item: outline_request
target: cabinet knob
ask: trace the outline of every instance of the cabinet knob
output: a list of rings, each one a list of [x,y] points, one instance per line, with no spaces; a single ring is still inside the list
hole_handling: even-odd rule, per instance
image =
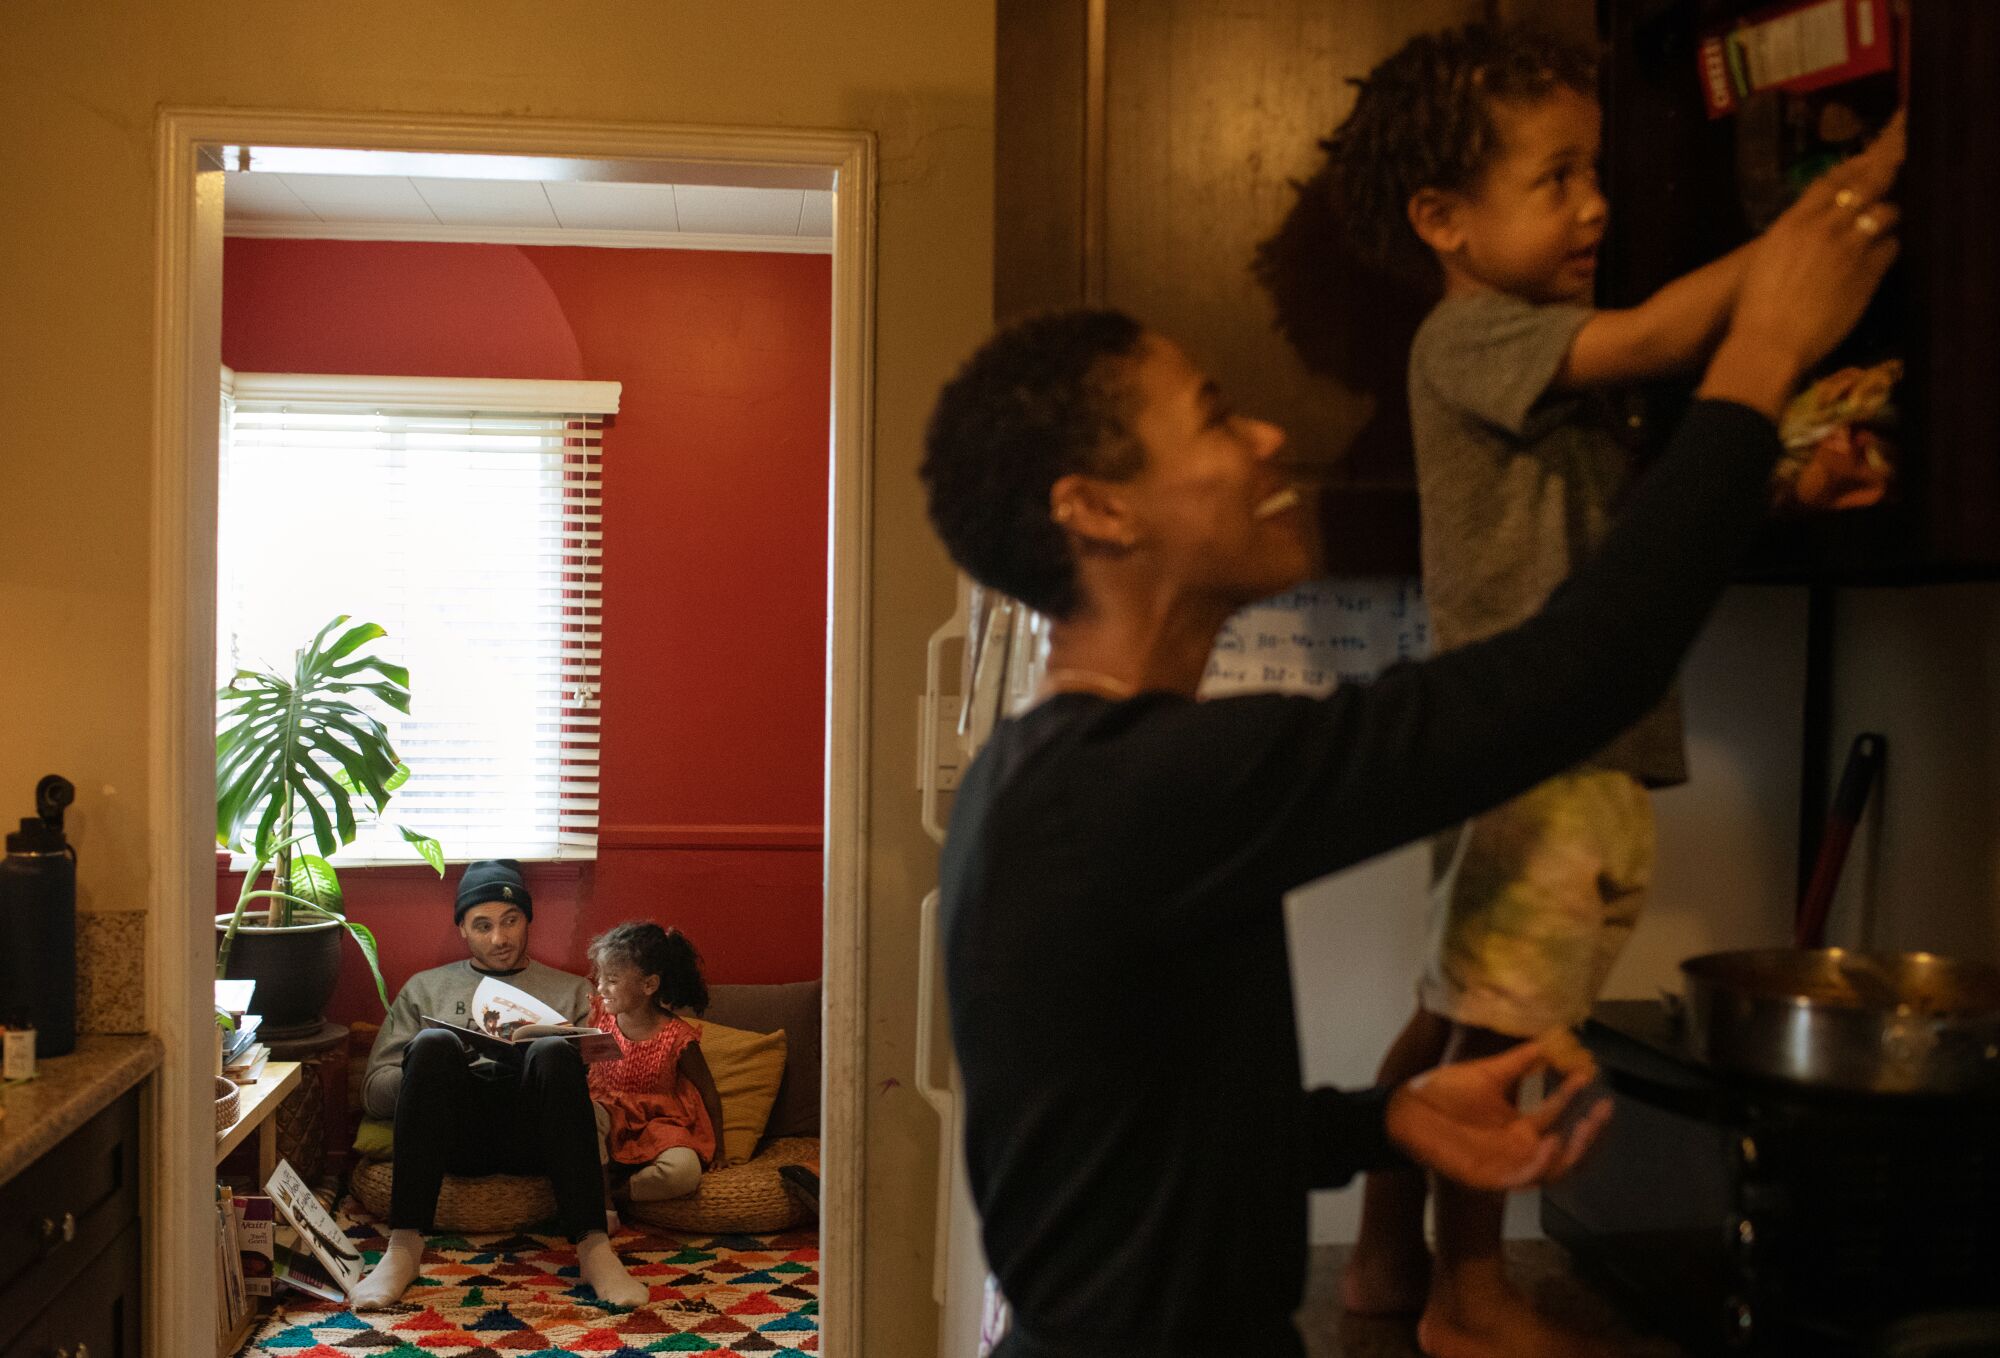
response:
[[[73,1213],[65,1212],[59,1222],[50,1218],[44,1218],[41,1225],[44,1244],[52,1246],[56,1244],[72,1242],[75,1238],[76,1230],[76,1220]]]

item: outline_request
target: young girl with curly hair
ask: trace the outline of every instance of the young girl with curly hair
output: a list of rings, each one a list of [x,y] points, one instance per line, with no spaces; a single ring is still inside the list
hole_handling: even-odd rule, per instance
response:
[[[718,1162],[722,1115],[719,1095],[699,1045],[699,1031],[676,1011],[686,1009],[699,1014],[707,1008],[708,993],[697,951],[680,931],[649,921],[621,923],[592,940],[588,951],[596,986],[588,1021],[616,1037],[622,1056],[589,1066],[589,1083],[599,1133],[609,1165],[630,1172],[620,1191],[636,1202],[670,1199],[695,1191],[704,1168]]]

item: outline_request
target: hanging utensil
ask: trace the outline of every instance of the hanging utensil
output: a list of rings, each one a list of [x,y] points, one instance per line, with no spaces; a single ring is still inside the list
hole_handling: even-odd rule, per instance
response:
[[[1830,809],[1813,872],[1795,913],[1795,945],[1802,948],[1820,948],[1823,943],[1825,924],[1850,844],[1886,755],[1886,739],[1878,733],[1864,732],[1854,738]]]

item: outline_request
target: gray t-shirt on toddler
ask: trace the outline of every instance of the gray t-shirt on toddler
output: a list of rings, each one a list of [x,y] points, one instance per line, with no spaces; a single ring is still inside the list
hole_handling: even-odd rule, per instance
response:
[[[1548,390],[1576,334],[1593,312],[1577,305],[1538,305],[1501,293],[1444,299],[1429,313],[1415,336],[1410,358],[1409,391],[1421,518],[1423,583],[1438,648],[1455,648],[1511,628],[1530,617],[1603,539],[1632,473],[1632,458],[1617,432],[1618,413],[1605,393]],[[1588,762],[1594,766],[1627,771],[1654,788],[1684,782],[1687,775],[1677,688],[1655,710]]]

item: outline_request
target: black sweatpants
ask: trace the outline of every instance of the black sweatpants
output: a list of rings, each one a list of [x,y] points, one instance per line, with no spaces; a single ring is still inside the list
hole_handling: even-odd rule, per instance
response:
[[[529,1046],[516,1070],[474,1073],[466,1047],[451,1033],[434,1028],[420,1033],[406,1046],[395,1115],[395,1161],[389,1227],[431,1232],[444,1174],[507,1174],[546,1175],[552,1182],[561,1224],[573,1242],[606,1227],[596,1132],[583,1063],[573,1045],[558,1038],[542,1038]]]

